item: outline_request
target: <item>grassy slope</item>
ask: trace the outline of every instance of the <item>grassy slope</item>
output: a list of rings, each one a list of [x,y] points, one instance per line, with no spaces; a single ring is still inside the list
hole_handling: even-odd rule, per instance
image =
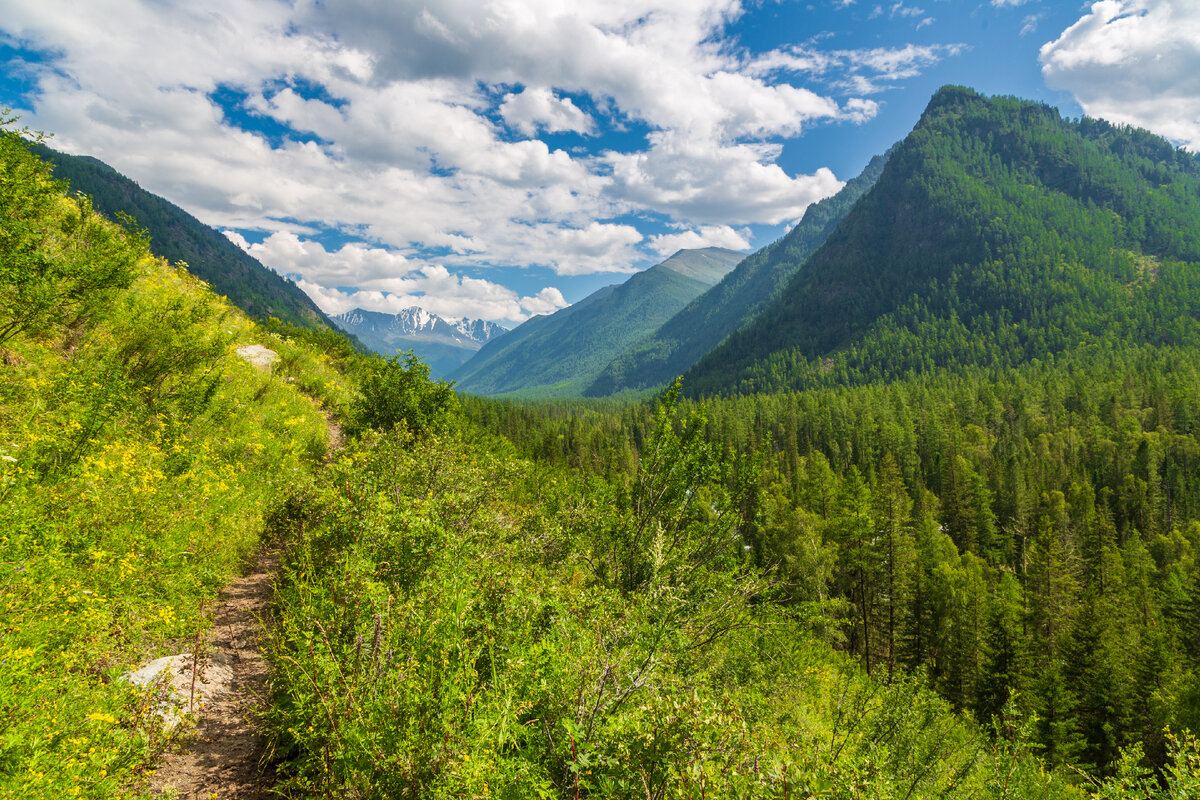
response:
[[[109,797],[131,793],[166,741],[147,711],[148,697],[115,679],[132,666],[160,655],[187,651],[196,631],[207,624],[200,607],[239,569],[242,557],[258,546],[265,516],[281,496],[306,481],[326,450],[327,430],[322,408],[298,388],[323,399],[328,410],[345,404],[345,381],[322,357],[260,329],[196,278],[161,261],[136,243],[129,254],[134,281],[103,307],[86,309],[86,320],[36,336],[18,334],[4,343],[0,375],[0,699],[0,797]],[[75,248],[71,232],[61,228],[80,204],[62,196],[42,224],[48,247]],[[260,373],[235,355],[236,344],[263,343],[283,356],[272,373]]]

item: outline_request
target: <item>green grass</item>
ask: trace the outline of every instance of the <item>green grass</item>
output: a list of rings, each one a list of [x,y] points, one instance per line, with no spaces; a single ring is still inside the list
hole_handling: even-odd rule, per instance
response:
[[[141,250],[135,257],[133,283],[88,320],[36,338],[20,333],[7,341],[0,367],[0,689],[0,797],[117,797],[143,794],[144,779],[168,741],[148,707],[149,695],[116,679],[131,667],[157,656],[191,650],[196,633],[210,624],[202,610],[260,544],[264,515],[310,476],[326,453],[328,433],[324,413],[346,407],[346,381],[326,358],[258,328],[196,279]],[[283,356],[272,373],[262,373],[235,356],[236,344],[263,343]]]

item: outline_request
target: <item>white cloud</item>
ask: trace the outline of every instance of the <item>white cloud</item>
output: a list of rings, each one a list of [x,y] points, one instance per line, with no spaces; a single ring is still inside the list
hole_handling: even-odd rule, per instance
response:
[[[1040,54],[1043,74],[1050,87],[1071,92],[1087,114],[1117,122],[1145,127],[1193,150],[1200,149],[1200,19],[1191,0],[1100,0],[1055,40],[1044,45]]]
[[[991,0],[992,5],[996,7],[1014,7],[1024,5],[1031,0]]]
[[[535,296],[521,298],[520,303],[522,309],[530,315],[543,315],[550,314],[569,305],[565,300],[559,290],[554,287],[545,287]]]
[[[945,58],[955,56],[965,50],[965,44],[954,43],[942,45],[915,45],[847,50],[822,51],[803,45],[767,52],[755,58],[747,67],[752,74],[766,75],[780,70],[826,77],[834,84],[859,95],[874,94],[896,86],[900,81],[915,77]],[[855,116],[855,112],[873,101],[852,97],[839,112],[840,117],[863,121],[871,116]],[[875,107],[869,106],[872,117]]]
[[[894,18],[898,16],[911,18],[920,17],[926,13],[923,8],[912,6],[905,6],[903,2],[895,2],[890,9],[890,17]]]
[[[1023,20],[1023,24],[1019,34],[1023,37],[1035,33],[1043,15],[1039,14],[1032,14],[1026,16]]]
[[[591,133],[594,127],[592,119],[575,105],[571,99],[557,97],[550,89],[528,87],[519,93],[507,94],[500,106],[499,113],[511,127],[527,136],[533,136],[540,129],[550,132],[574,132],[584,134]]]
[[[613,193],[638,205],[664,210],[677,218],[712,224],[778,223],[799,218],[808,205],[837,191],[843,185],[830,170],[823,168],[808,176],[789,177],[773,160],[776,153],[771,146],[743,144],[719,148],[676,136],[663,136],[649,152],[633,154],[610,153],[607,157],[612,169]]]
[[[695,249],[709,247],[720,247],[735,250],[748,250],[751,246],[748,236],[748,231],[738,231],[726,225],[703,226],[698,229],[669,234],[661,234],[652,236],[648,246],[661,257],[667,257],[682,249]]]
[[[280,274],[301,276],[297,284],[328,314],[338,314],[357,307],[391,314],[414,305],[448,318],[468,317],[519,323],[532,314],[547,313],[567,305],[557,287],[546,287],[534,296],[522,297],[510,289],[490,281],[453,274],[442,265],[410,259],[399,253],[358,243],[347,243],[335,251],[328,251],[318,242],[303,239],[291,233],[275,233],[260,243],[250,244],[237,232],[227,231],[225,235],[251,255]]]
[[[427,268],[420,279],[413,280],[407,290],[394,292],[368,289],[343,289],[327,287],[302,278],[296,283],[326,314],[335,315],[357,308],[393,314],[415,306],[449,319],[465,318],[494,320],[516,325],[536,314],[546,314],[568,305],[555,287],[545,287],[534,296],[520,297],[510,289],[487,281],[451,275],[443,269]]]
[[[23,110],[23,123],[56,133],[55,147],[100,158],[214,226],[267,232],[261,257],[288,264],[318,287],[355,286],[396,296],[416,290],[380,288],[386,275],[422,275],[431,251],[448,268],[545,265],[563,274],[633,271],[658,249],[627,220],[647,212],[691,231],[733,230],[721,226],[788,221],[842,185],[828,169],[792,175],[777,163],[783,143],[820,124],[861,124],[876,115],[878,104],[865,96],[914,75],[954,50],[933,48],[825,53],[810,48],[751,59],[725,29],[743,13],[742,0],[421,0],[211,0],[200,5],[179,0],[49,0],[6,5],[0,36],[50,55],[36,70],[35,108]],[[311,237],[330,230],[371,242],[325,252]],[[583,150],[567,152],[538,139],[543,132],[586,134]],[[469,284],[426,277],[427,297],[440,285],[458,303]],[[648,132],[609,145],[604,134],[622,128]],[[789,71],[820,75],[828,92],[795,80]],[[487,301],[522,314],[522,297]],[[222,108],[216,92],[242,99],[238,108]],[[897,3],[894,15],[918,11]]]

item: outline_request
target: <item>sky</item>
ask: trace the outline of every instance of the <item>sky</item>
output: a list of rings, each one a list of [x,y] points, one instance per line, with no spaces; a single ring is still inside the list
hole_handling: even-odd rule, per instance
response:
[[[0,104],[20,114],[20,125],[51,133],[51,147],[100,159],[224,233],[269,267],[292,278],[329,314],[357,307],[392,312],[415,305],[442,316],[480,318],[511,325],[560,308],[686,248],[718,246],[751,252],[778,238],[800,219],[808,205],[831,194],[914,126],[932,93],[946,83],[1042,101],[1073,117],[1084,114],[1148,128],[1191,150],[1200,149],[1200,11],[1193,0],[614,0],[12,0],[0,0]]]

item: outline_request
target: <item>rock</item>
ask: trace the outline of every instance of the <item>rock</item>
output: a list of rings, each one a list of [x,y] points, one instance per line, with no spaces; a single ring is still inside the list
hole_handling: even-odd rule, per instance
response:
[[[270,371],[272,364],[279,359],[279,355],[274,351],[260,345],[241,345],[236,348],[237,355],[242,358],[260,370],[265,371]]]
[[[222,691],[232,682],[233,670],[227,658],[204,665],[196,679],[194,698],[192,694],[192,674],[193,656],[188,652],[156,659],[122,676],[122,680],[149,689],[155,693],[151,712],[161,719],[164,729],[172,730],[179,724],[184,714],[204,706],[218,693]]]

